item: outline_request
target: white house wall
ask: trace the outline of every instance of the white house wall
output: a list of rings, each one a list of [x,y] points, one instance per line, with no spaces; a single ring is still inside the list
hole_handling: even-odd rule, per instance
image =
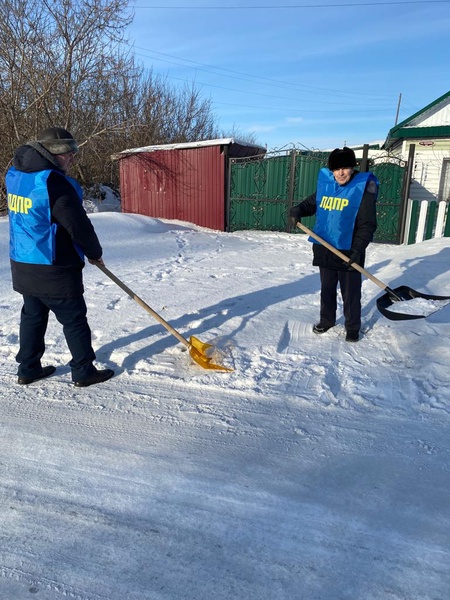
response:
[[[392,153],[406,161],[409,153],[409,148],[411,144],[415,144],[415,154],[410,193],[410,199],[413,200],[423,201],[440,200],[438,196],[443,162],[444,158],[450,158],[450,139],[437,139],[435,140],[404,140],[401,146],[394,150]]]

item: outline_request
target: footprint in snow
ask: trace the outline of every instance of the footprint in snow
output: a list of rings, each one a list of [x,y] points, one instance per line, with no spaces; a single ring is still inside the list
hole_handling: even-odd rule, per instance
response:
[[[108,303],[107,308],[109,310],[113,310],[118,309],[118,305],[120,302],[120,298],[116,298],[118,299],[113,300]]]

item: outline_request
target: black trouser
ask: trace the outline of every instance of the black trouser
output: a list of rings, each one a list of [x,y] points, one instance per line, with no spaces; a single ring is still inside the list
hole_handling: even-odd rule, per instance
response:
[[[353,270],[336,270],[320,267],[321,289],[320,323],[329,326],[334,326],[336,322],[337,298],[337,284],[339,283],[341,294],[343,301],[343,307],[345,322],[345,327],[347,331],[359,331],[361,326],[361,294],[362,278],[360,272]]]
[[[24,303],[21,311],[20,334],[19,342],[21,346],[15,360],[19,363],[18,376],[32,377],[39,375],[42,369],[41,360],[45,350],[45,336],[50,310],[54,313],[57,320],[62,324],[66,341],[72,356],[70,363],[73,381],[80,381],[90,376],[95,369],[92,363],[95,359],[95,354],[91,344],[91,332],[87,320],[87,308],[83,296],[73,298],[61,299],[46,298],[24,295],[23,299]]]

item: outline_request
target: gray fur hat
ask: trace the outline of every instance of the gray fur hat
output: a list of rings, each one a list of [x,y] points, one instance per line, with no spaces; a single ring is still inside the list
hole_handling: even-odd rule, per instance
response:
[[[53,155],[59,155],[78,151],[78,144],[69,131],[59,127],[51,127],[45,129],[39,133],[37,141],[49,152]]]

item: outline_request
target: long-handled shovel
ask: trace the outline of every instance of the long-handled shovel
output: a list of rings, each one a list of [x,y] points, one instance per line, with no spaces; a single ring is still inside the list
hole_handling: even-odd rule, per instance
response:
[[[211,357],[206,354],[207,350],[214,347],[210,344],[202,342],[197,338],[191,335],[188,342],[184,337],[149,306],[127,286],[119,279],[105,266],[97,261],[92,262],[123,290],[134,300],[149,313],[174,336],[184,345],[188,348],[190,356],[197,364],[206,369],[232,372],[234,370],[214,363]]]
[[[417,298],[434,301],[439,301],[450,300],[450,296],[440,296],[425,294],[419,292],[407,286],[402,286],[392,289],[389,286],[378,279],[354,261],[351,266],[384,290],[386,293],[377,299],[377,308],[385,317],[391,320],[409,320],[423,318],[430,315],[422,314],[418,315],[414,314],[407,314],[389,310],[390,306],[397,302],[401,302],[411,300]],[[299,221],[296,226],[305,232],[343,260],[344,262],[348,263],[349,259],[345,254],[341,252],[305,226]]]

